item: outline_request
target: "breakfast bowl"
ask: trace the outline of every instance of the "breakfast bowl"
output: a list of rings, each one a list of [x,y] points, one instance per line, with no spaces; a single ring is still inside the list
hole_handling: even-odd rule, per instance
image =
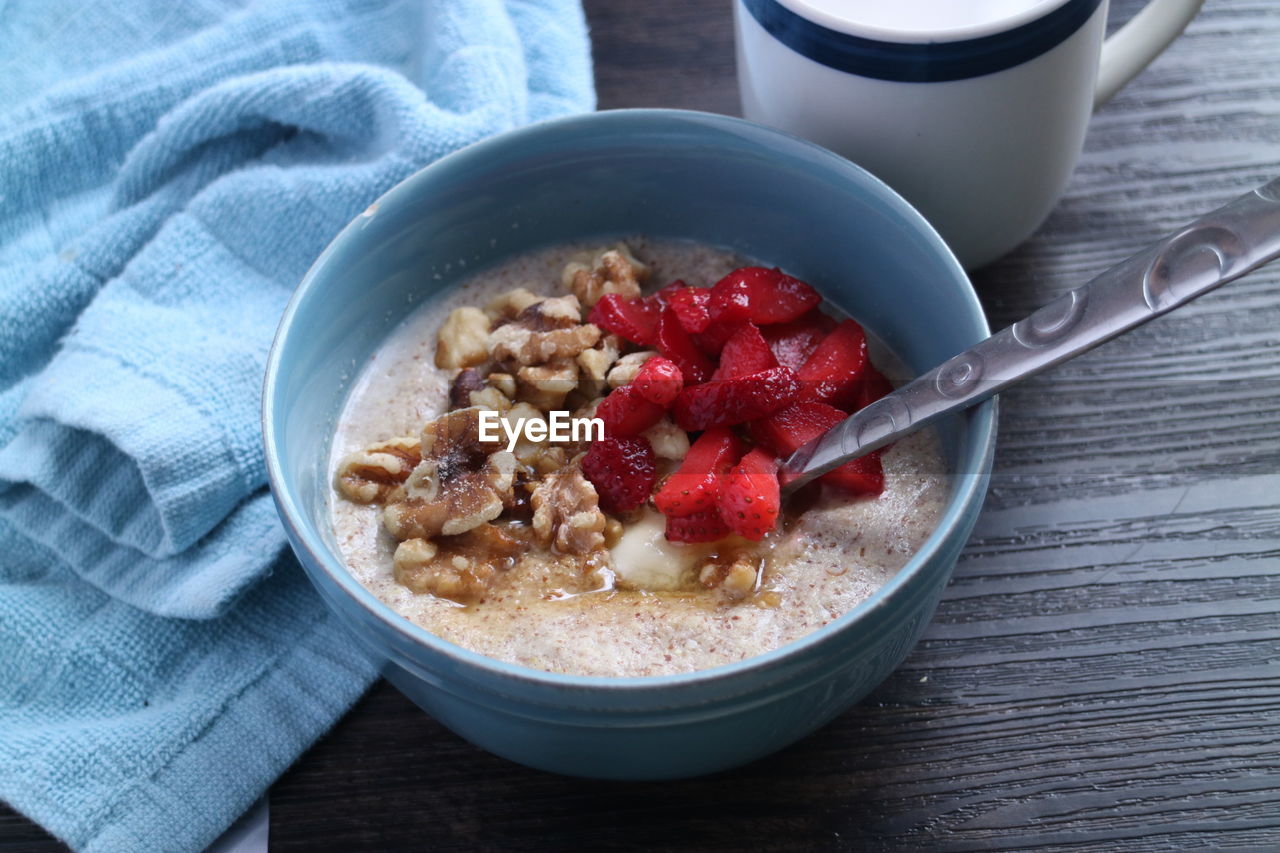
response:
[[[870,597],[824,626],[782,647],[725,665],[677,674],[625,677],[571,675],[523,666],[475,653],[426,631],[379,599],[349,572],[330,522],[333,438],[340,414],[362,369],[414,307],[485,267],[549,245],[641,234],[721,247],[778,267],[813,284],[830,304],[860,321],[913,372],[922,372],[989,335],[982,309],[959,263],[923,218],[890,189],[853,163],[787,134],[727,117],[669,110],[630,110],[591,114],[534,125],[469,146],[417,172],[384,195],[342,231],[309,270],[284,313],[267,365],[263,405],[264,442],[270,485],[292,547],[319,594],[398,688],[441,723],[483,749],[530,766],[571,775],[624,779],[680,778],[726,769],[770,753],[819,728],[871,690],[901,662],[927,625],[979,513],[993,461],[995,406],[989,402],[937,425],[938,442],[949,473],[939,521],[911,558]]]

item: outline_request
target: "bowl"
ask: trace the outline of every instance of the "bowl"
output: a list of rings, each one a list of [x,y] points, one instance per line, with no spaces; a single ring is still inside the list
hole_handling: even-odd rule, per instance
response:
[[[845,159],[782,132],[727,117],[672,110],[626,110],[591,114],[532,125],[470,146],[427,166],[389,191],[342,231],[310,268],[284,313],[268,360],[263,405],[264,449],[272,492],[293,548],[319,594],[361,644],[382,663],[385,676],[433,717],[476,745],[520,763],[566,774],[627,780],[684,777],[725,769],[770,753],[819,728],[867,693],[901,662],[925,628],[977,517],[989,478],[994,442],[994,405],[988,402],[937,427],[951,476],[949,498],[938,527],[899,573],[854,610],[793,644],[740,662],[687,674],[629,678],[583,677],[543,672],[481,656],[433,636],[381,603],[346,571],[328,522],[330,441],[338,415],[357,372],[413,305],[475,271],[517,253],[567,241],[637,234],[690,239],[742,252],[806,280],[881,338],[917,373],[929,368],[990,334],[980,304],[962,268],[926,221],[887,186]]]

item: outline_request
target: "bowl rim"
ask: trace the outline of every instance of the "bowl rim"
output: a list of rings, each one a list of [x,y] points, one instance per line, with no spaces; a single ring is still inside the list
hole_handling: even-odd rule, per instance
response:
[[[343,593],[368,614],[422,650],[506,681],[570,690],[632,693],[698,686],[735,679],[753,672],[773,669],[848,630],[879,609],[912,580],[947,543],[958,527],[972,526],[983,501],[994,457],[996,422],[994,398],[972,409],[971,445],[979,450],[976,474],[954,475],[963,479],[933,531],[911,558],[869,597],[824,626],[789,643],[742,660],[690,672],[647,676],[588,676],[545,671],[488,657],[436,636],[381,601],[348,570],[343,559],[299,521],[306,516],[285,482],[277,441],[274,408],[281,357],[289,339],[295,314],[330,260],[360,228],[367,211],[415,194],[419,185],[441,171],[489,157],[491,152],[521,146],[533,138],[548,135],[572,135],[582,125],[614,127],[623,137],[669,123],[705,128],[792,147],[829,164],[891,205],[941,253],[943,262],[964,286],[962,295],[984,335],[991,332],[975,289],[954,254],[926,219],[900,195],[862,167],[812,142],[780,130],[733,117],[690,110],[639,108],[598,111],[546,120],[509,130],[470,144],[437,159],[395,184],[339,231],[304,274],[283,311],[266,362],[261,405],[261,424],[268,482],[292,548],[301,548]]]

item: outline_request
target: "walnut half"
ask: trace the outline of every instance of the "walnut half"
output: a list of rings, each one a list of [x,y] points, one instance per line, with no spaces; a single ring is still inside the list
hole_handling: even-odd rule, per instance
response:
[[[486,442],[479,439],[480,407],[472,407],[451,412],[425,425],[421,440],[422,460],[405,481],[402,499],[388,504],[384,511],[384,525],[398,540],[460,534],[496,518],[513,498],[513,485],[517,462],[512,454],[500,448],[501,440]]]
[[[542,544],[551,544],[562,553],[586,554],[604,547],[606,518],[598,507],[598,496],[593,485],[586,479],[578,465],[574,464],[546,476],[533,490],[531,503],[534,510],[533,528]]]
[[[489,353],[499,362],[513,361],[521,365],[539,365],[555,359],[569,359],[594,346],[600,339],[602,332],[596,325],[581,323],[581,307],[573,295],[539,301],[525,308],[514,321],[494,329],[488,336]]]
[[[343,459],[338,468],[335,486],[343,496],[356,503],[366,504],[384,501],[391,492],[408,478],[413,470],[420,462],[420,448],[418,438],[402,437],[388,440],[349,454]]]

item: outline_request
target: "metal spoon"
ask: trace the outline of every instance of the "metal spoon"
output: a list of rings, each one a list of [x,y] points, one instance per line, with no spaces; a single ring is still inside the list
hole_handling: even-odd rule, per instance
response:
[[[1101,274],[866,407],[798,449],[783,464],[784,495],[856,457],[886,445],[950,413],[973,406],[1013,384],[1086,351],[1280,257],[1280,179],[1276,179],[1197,220]]]

